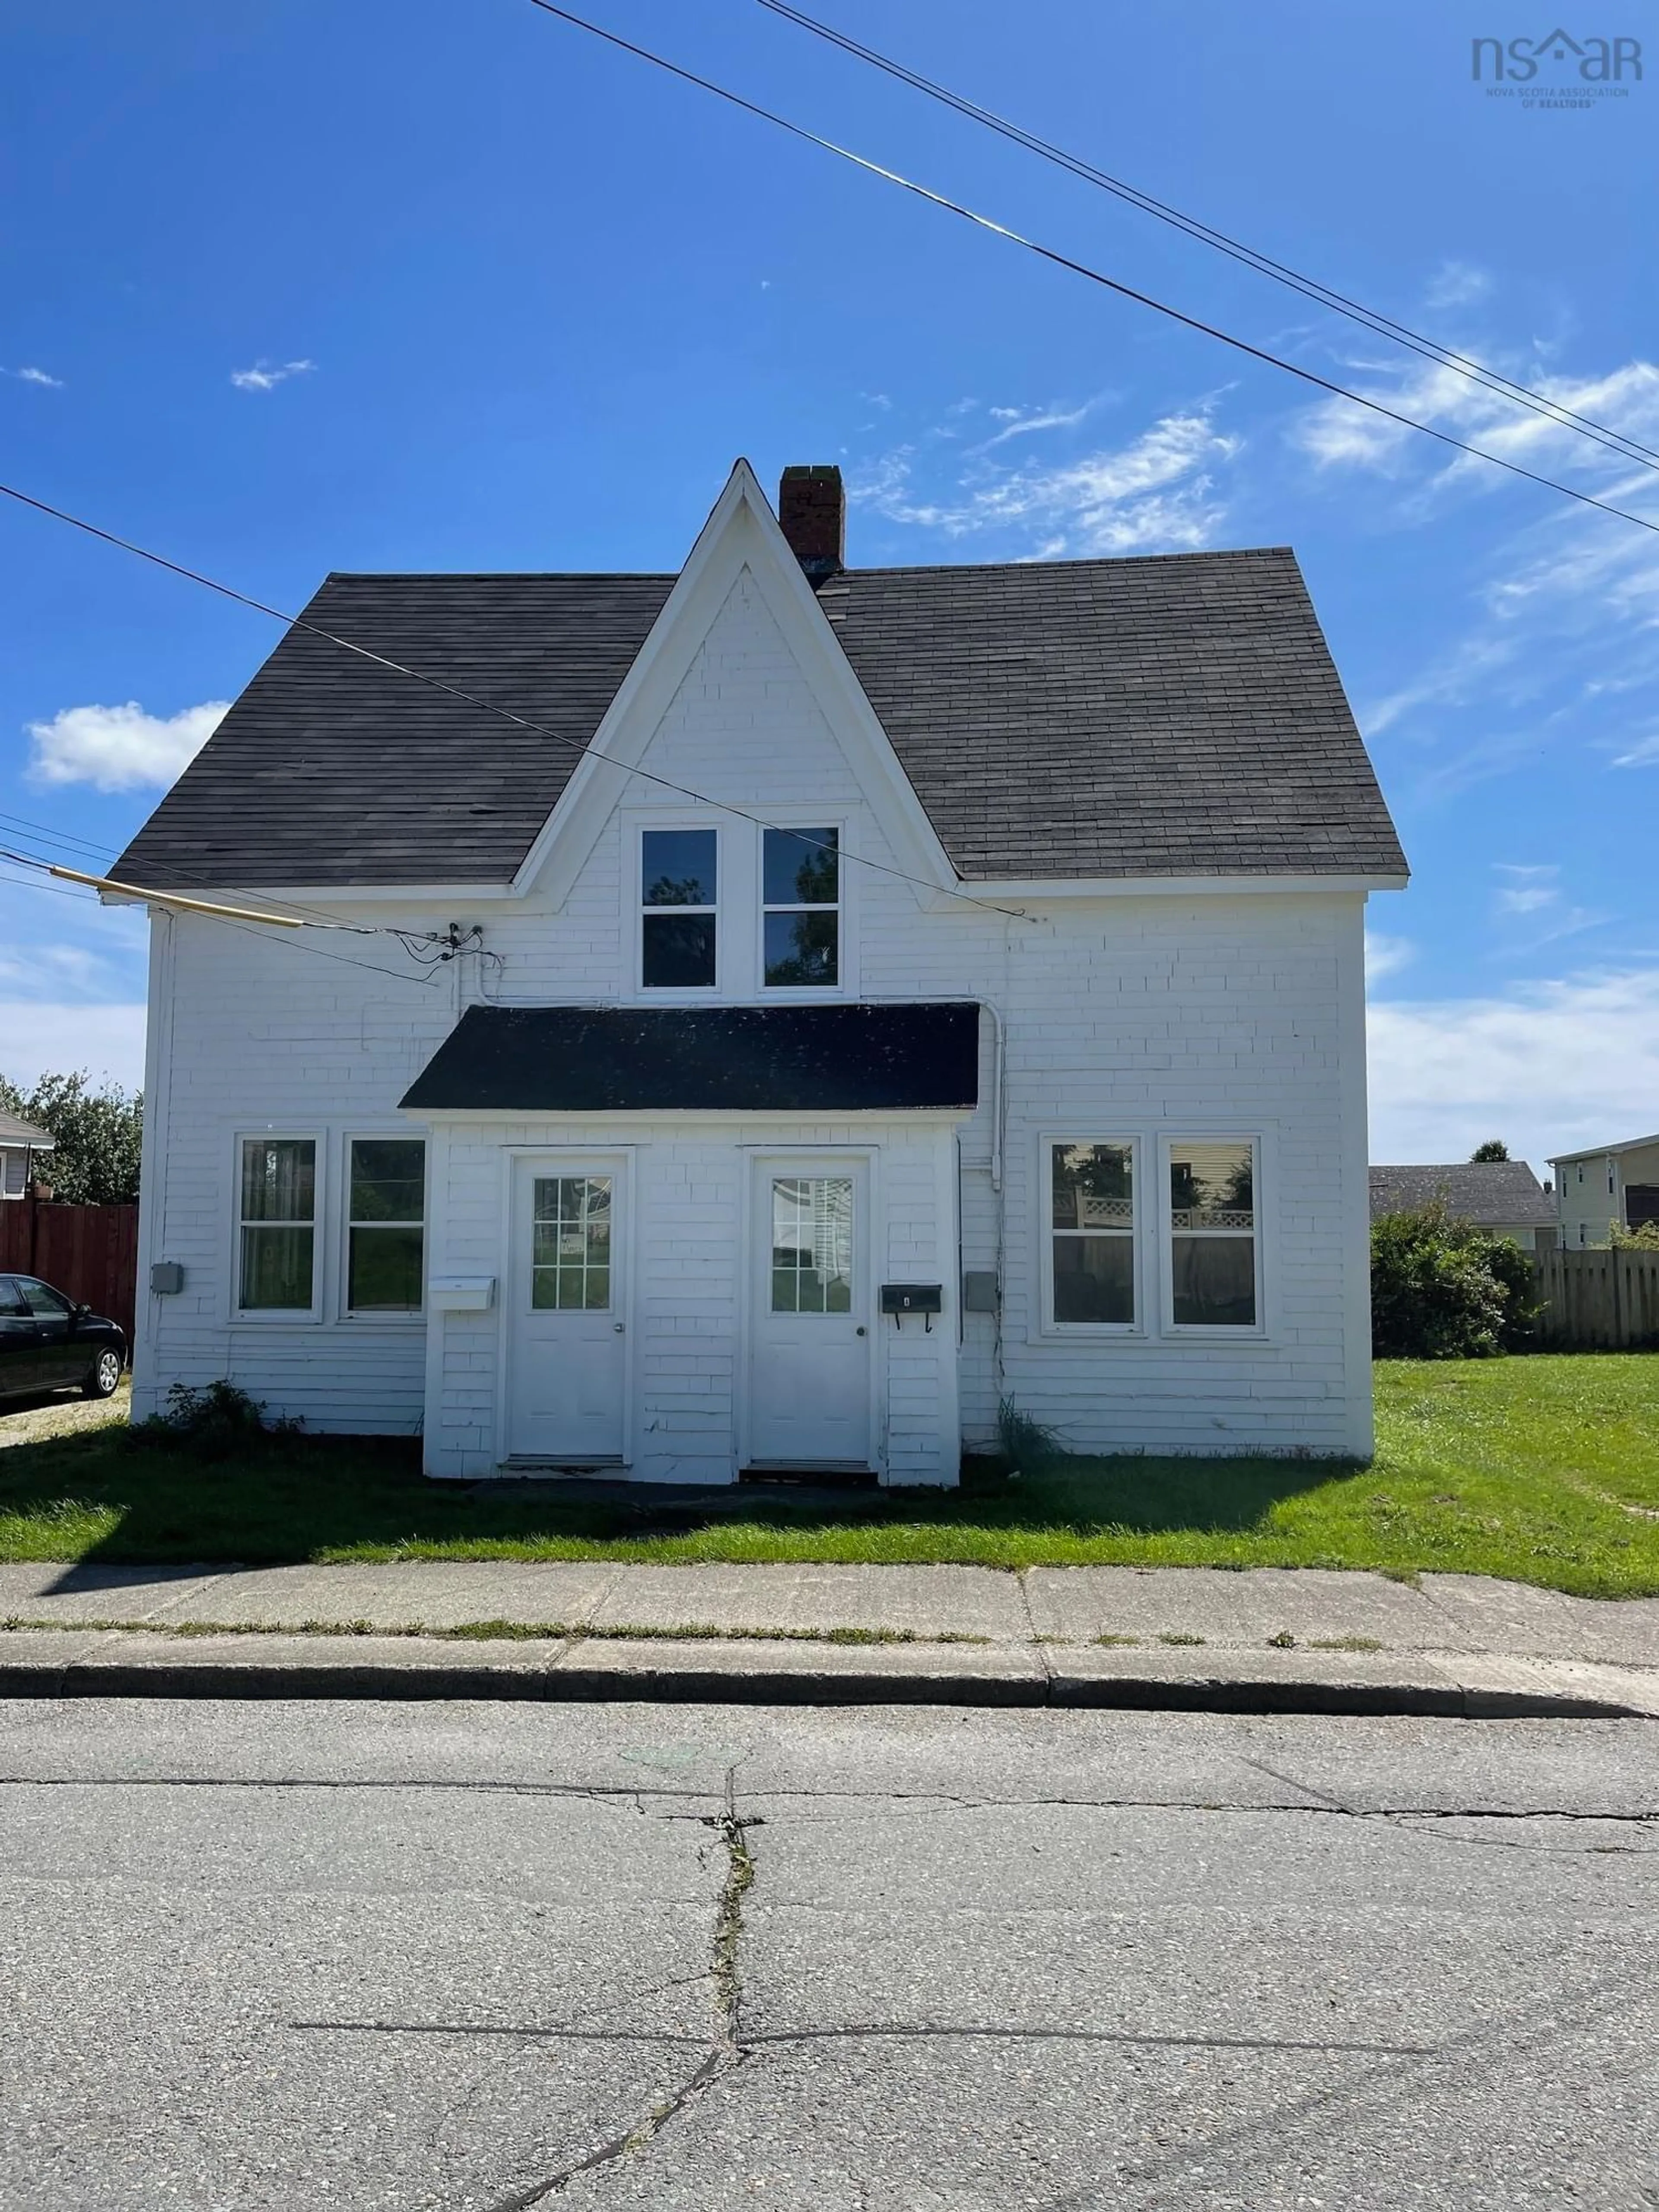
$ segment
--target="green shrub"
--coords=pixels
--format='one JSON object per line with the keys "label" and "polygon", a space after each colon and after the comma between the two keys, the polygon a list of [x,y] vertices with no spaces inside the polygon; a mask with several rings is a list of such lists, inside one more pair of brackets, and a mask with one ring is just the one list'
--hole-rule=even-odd
{"label": "green shrub", "polygon": [[1536,1316],[1531,1260],[1512,1241],[1491,1238],[1437,1203],[1384,1217],[1373,1224],[1371,1237],[1372,1347],[1377,1357],[1425,1358],[1480,1358],[1520,1348],[1528,1341]]}
{"label": "green shrub", "polygon": [[197,1389],[176,1383],[167,1392],[167,1411],[130,1425],[123,1433],[123,1441],[132,1449],[163,1446],[204,1462],[218,1461],[300,1434],[302,1424],[293,1419],[266,1420],[264,1404],[225,1379]]}

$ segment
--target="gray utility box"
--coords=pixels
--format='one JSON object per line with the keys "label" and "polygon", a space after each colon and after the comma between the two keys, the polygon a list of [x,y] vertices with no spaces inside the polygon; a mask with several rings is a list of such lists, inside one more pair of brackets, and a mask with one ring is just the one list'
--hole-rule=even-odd
{"label": "gray utility box", "polygon": [[165,1296],[178,1295],[184,1288],[185,1273],[182,1263],[164,1261],[153,1264],[150,1272],[150,1289],[153,1293]]}
{"label": "gray utility box", "polygon": [[963,1305],[964,1312],[996,1314],[1000,1308],[998,1277],[994,1270],[965,1270],[963,1278]]}

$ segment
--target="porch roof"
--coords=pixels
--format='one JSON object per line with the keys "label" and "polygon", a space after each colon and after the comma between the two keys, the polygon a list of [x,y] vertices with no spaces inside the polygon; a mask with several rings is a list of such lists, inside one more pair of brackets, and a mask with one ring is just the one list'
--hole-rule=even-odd
{"label": "porch roof", "polygon": [[470,1008],[399,1103],[411,1111],[514,1114],[747,1112],[762,1113],[969,1110],[977,1103],[979,1007],[966,1002],[756,1006]]}

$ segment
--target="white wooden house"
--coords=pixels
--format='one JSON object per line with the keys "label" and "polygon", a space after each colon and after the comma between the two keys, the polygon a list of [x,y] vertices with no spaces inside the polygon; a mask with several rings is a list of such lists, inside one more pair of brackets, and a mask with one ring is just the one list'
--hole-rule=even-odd
{"label": "white wooden house", "polygon": [[786,471],[779,518],[739,462],[678,575],[331,575],[116,867],[125,884],[397,935],[270,928],[154,902],[137,1412],[172,1384],[226,1377],[319,1430],[420,1432],[433,1476],[607,1468],[647,1480],[729,1482],[747,1468],[870,1469],[888,1483],[949,1484],[1006,1398],[1083,1450],[1367,1454],[1371,1447],[1362,917],[1368,892],[1404,882],[1404,861],[1292,555],[1284,549],[1072,562],[861,570],[845,567],[839,472]]}

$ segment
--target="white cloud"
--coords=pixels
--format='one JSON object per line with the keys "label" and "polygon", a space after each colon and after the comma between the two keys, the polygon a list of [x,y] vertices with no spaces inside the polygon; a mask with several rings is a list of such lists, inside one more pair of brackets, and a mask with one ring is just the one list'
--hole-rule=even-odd
{"label": "white cloud", "polygon": [[1411,940],[1366,930],[1364,944],[1365,979],[1369,988],[1406,968],[1415,958],[1416,948]]}
{"label": "white cloud", "polygon": [[1449,1161],[1466,1158],[1475,1143],[1497,1133],[1541,1174],[1549,1156],[1653,1127],[1659,1091],[1659,966],[1619,972],[1595,972],[1530,983],[1488,997],[1387,1002],[1372,1007],[1369,1017],[1372,1159]]}
{"label": "white cloud", "polygon": [[1562,894],[1562,888],[1553,879],[1560,872],[1553,867],[1515,867],[1505,860],[1494,860],[1495,875],[1516,877],[1516,883],[1507,883],[1498,890],[1498,910],[1502,914],[1536,914],[1543,907],[1553,907]]}
{"label": "white cloud", "polygon": [[1049,558],[1060,554],[1097,556],[1152,550],[1195,550],[1211,542],[1225,515],[1212,471],[1237,456],[1241,441],[1215,429],[1208,406],[1164,417],[1122,447],[1103,449],[1058,465],[1005,469],[980,459],[933,498],[920,495],[913,482],[915,448],[906,446],[881,457],[849,486],[850,495],[892,521],[939,531],[951,539],[993,532],[1030,536]]}
{"label": "white cloud", "polygon": [[143,1087],[146,1011],[143,1002],[57,1002],[36,999],[0,999],[0,1074],[23,1087],[32,1086],[43,1074],[86,1069],[96,1083],[108,1078],[129,1091]]}
{"label": "white cloud", "polygon": [[1615,769],[1649,766],[1659,766],[1659,732],[1641,738],[1633,745],[1614,756],[1611,764]]}
{"label": "white cloud", "polygon": [[[1411,364],[1350,360],[1341,379],[1367,399],[1523,466],[1557,475],[1565,469],[1591,476],[1597,496],[1607,496],[1620,488],[1606,481],[1609,472],[1626,472],[1631,459],[1594,442],[1557,416],[1537,412],[1443,363],[1419,362]],[[1332,397],[1307,408],[1292,421],[1287,435],[1321,468],[1358,467],[1394,477],[1418,456],[1436,470],[1435,485],[1468,482],[1492,489],[1501,478],[1483,460],[1462,453],[1438,457],[1416,429],[1346,399]],[[1659,427],[1659,365],[1638,358],[1608,372],[1574,376],[1544,373],[1533,356],[1486,346],[1481,357],[1555,406],[1650,444]],[[1626,487],[1632,495],[1643,489],[1640,475]]]}
{"label": "white cloud", "polygon": [[34,785],[89,784],[100,791],[113,792],[166,786],[173,781],[206,741],[227,710],[228,701],[208,701],[166,719],[147,714],[135,701],[115,706],[89,705],[64,709],[50,720],[27,726],[33,749],[27,777]]}
{"label": "white cloud", "polygon": [[988,411],[1004,426],[974,451],[983,453],[1017,437],[1052,429],[1073,427],[1082,421],[1098,401],[1087,401],[1068,410],[1056,407],[1024,412],[1018,409],[994,408]]}
{"label": "white cloud", "polygon": [[64,380],[35,366],[27,365],[3,372],[15,380],[42,387],[56,389],[64,388]]}
{"label": "white cloud", "polygon": [[317,365],[307,358],[275,364],[262,357],[252,368],[230,372],[230,382],[239,390],[267,392],[290,378],[313,372]]}
{"label": "white cloud", "polygon": [[1492,287],[1491,275],[1471,264],[1449,258],[1442,262],[1425,289],[1425,302],[1431,307],[1443,308],[1467,304],[1488,294]]}

